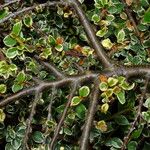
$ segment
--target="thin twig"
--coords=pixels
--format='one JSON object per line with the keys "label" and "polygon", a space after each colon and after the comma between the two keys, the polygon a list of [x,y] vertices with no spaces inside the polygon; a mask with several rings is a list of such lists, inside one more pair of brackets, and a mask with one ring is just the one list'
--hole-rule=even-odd
{"label": "thin twig", "polygon": [[94,117],[95,111],[96,111],[96,107],[98,102],[99,91],[98,84],[99,86],[99,81],[96,80],[94,86],[93,91],[91,97],[89,108],[88,110],[89,110],[87,114],[87,119],[86,117],[85,125],[84,129],[82,133],[82,137],[80,141],[80,150],[87,150],[88,148],[88,141],[91,128]]}
{"label": "thin twig", "polygon": [[48,2],[38,5],[33,5],[35,6],[28,7],[16,12],[10,14],[6,17],[0,20],[0,24],[5,22],[9,20],[10,18],[14,18],[19,15],[25,13],[25,12],[28,13],[32,10],[39,6],[40,7],[48,7],[58,5],[66,5],[66,3],[64,3],[57,1],[49,2],[48,0]]}
{"label": "thin twig", "polygon": [[80,4],[78,0],[67,0],[69,4],[70,5],[75,9],[78,16],[82,25],[83,25],[85,31],[92,46],[96,52],[99,59],[106,68],[112,67],[114,65],[111,61],[106,54],[105,50],[104,49],[101,45],[97,37],[96,36],[95,32],[92,27],[83,10],[82,9]]}
{"label": "thin twig", "polygon": [[57,126],[54,132],[54,135],[51,142],[50,147],[51,150],[54,148],[55,141],[57,140],[58,135],[63,123],[67,113],[69,107],[71,102],[71,100],[76,91],[78,84],[78,82],[74,82],[72,86],[71,92],[69,96],[68,101],[66,105],[60,120],[58,125]]}
{"label": "thin twig", "polygon": [[149,78],[148,76],[145,82],[145,87],[141,96],[141,99],[139,100],[139,104],[136,117],[135,118],[132,124],[128,133],[126,137],[124,137],[124,141],[122,146],[121,149],[121,150],[125,150],[126,146],[127,145],[130,138],[131,133],[132,133],[135,128],[136,122],[137,124],[138,119],[141,115],[141,111],[143,103],[146,93],[148,85],[149,79]]}
{"label": "thin twig", "polygon": [[19,98],[29,95],[33,95],[35,93],[33,92],[39,91],[37,90],[43,91],[49,88],[54,86],[57,87],[63,86],[67,85],[71,83],[78,82],[90,81],[94,79],[95,79],[95,76],[96,78],[98,74],[96,73],[88,73],[88,74],[73,76],[69,76],[65,78],[55,81],[44,81],[37,85],[36,86],[25,89],[19,92],[9,96],[6,98],[0,101],[0,108],[4,107],[5,106],[10,103],[15,102],[13,101],[19,100]]}
{"label": "thin twig", "polygon": [[12,4],[20,1],[21,0],[14,0],[12,1],[11,1],[2,5],[0,5],[0,10],[4,9],[3,8],[8,6]]}
{"label": "thin twig", "polygon": [[22,146],[24,147],[23,150],[29,150],[28,143],[29,135],[32,131],[32,127],[31,126],[34,115],[36,113],[36,109],[37,103],[41,96],[41,95],[40,91],[36,91],[35,96],[35,98],[32,104],[30,115],[26,122],[26,127],[27,125],[26,130],[23,142],[24,145]]}
{"label": "thin twig", "polygon": [[137,36],[140,37],[140,33],[138,29],[135,21],[131,13],[131,11],[128,7],[125,1],[123,0],[121,0],[125,7],[125,10],[129,18],[129,19],[131,22],[134,28],[134,30]]}
{"label": "thin twig", "polygon": [[43,61],[36,55],[35,54],[34,58],[43,65],[44,65],[47,70],[51,73],[52,73],[57,77],[61,79],[65,77],[65,75],[60,71],[51,63],[49,61],[49,63],[45,61]]}

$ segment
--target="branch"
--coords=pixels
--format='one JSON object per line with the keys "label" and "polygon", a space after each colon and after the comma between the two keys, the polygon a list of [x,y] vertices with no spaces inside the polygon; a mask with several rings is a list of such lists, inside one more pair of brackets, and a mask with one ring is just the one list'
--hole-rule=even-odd
{"label": "branch", "polygon": [[71,76],[55,81],[45,81],[44,83],[44,81],[37,85],[36,86],[25,89],[19,92],[9,96],[7,98],[0,101],[0,108],[4,107],[5,106],[9,103],[11,103],[17,100],[22,97],[29,95],[33,95],[36,91],[43,91],[51,87],[58,87],[70,84],[71,83],[78,82],[91,81],[99,75],[96,73],[87,73],[87,74],[75,76]]}
{"label": "branch", "polygon": [[80,143],[80,150],[87,150],[88,148],[88,141],[91,128],[93,122],[94,116],[96,109],[96,108],[98,101],[97,102],[99,94],[99,90],[98,85],[99,87],[99,83],[96,79],[94,86],[93,92],[91,98],[89,107],[88,111],[89,110],[87,114],[87,118],[85,122],[86,122],[84,129],[82,133],[82,137]]}
{"label": "branch", "polygon": [[12,1],[11,1],[2,5],[0,5],[0,10],[4,9],[3,8],[8,6],[12,4],[20,1],[21,0],[14,0]]}
{"label": "branch", "polygon": [[33,5],[35,6],[28,7],[16,12],[10,14],[6,17],[0,20],[0,24],[5,22],[9,20],[11,18],[15,18],[17,16],[26,12],[26,13],[30,13],[29,12],[37,7],[48,7],[58,5],[66,5],[66,3],[57,1],[49,2],[48,0],[48,2],[38,5]]}
{"label": "branch", "polygon": [[72,87],[71,94],[69,96],[68,101],[62,115],[58,125],[56,128],[55,132],[54,130],[54,135],[51,142],[50,147],[50,149],[53,149],[54,147],[55,141],[56,141],[60,130],[64,122],[64,120],[65,118],[69,107],[74,94],[75,93],[77,88],[78,82],[74,82]]}
{"label": "branch", "polygon": [[129,18],[129,19],[131,22],[134,28],[134,30],[137,36],[140,37],[140,33],[138,29],[135,21],[132,15],[130,10],[124,0],[121,0],[125,7],[125,10]]}
{"label": "branch", "polygon": [[56,68],[53,64],[49,62],[49,63],[45,61],[42,61],[36,54],[34,57],[40,64],[44,65],[47,70],[51,73],[53,73],[56,77],[60,78],[60,79],[65,77],[65,75]]}
{"label": "branch", "polygon": [[120,67],[120,70],[122,70],[124,76],[130,77],[134,76],[141,77],[148,77],[146,76],[150,74],[150,65],[137,65],[135,66],[124,66]]}
{"label": "branch", "polygon": [[97,37],[96,36],[95,32],[92,27],[84,12],[81,7],[80,3],[76,0],[68,0],[66,1],[70,4],[68,5],[73,5],[71,6],[75,9],[78,16],[82,25],[83,25],[85,31],[92,46],[95,50],[97,54],[99,59],[102,63],[104,66],[104,67],[108,68],[113,66],[113,64],[106,54],[105,51],[101,45]]}
{"label": "branch", "polygon": [[125,150],[126,145],[127,145],[131,134],[135,128],[136,123],[138,120],[138,119],[141,115],[141,110],[143,103],[146,93],[148,85],[149,79],[149,78],[148,76],[145,83],[145,87],[143,92],[141,96],[141,100],[140,98],[139,103],[137,114],[135,118],[133,123],[132,124],[128,133],[126,137],[124,137],[124,141],[122,146],[121,149],[121,150]]}
{"label": "branch", "polygon": [[24,138],[23,143],[23,148],[24,146],[23,150],[29,150],[30,148],[28,146],[28,141],[29,135],[32,131],[32,130],[31,126],[34,115],[36,113],[36,109],[37,103],[41,96],[41,95],[40,91],[36,91],[35,96],[35,98],[33,102],[31,110],[30,115],[26,122],[26,126],[27,126]]}

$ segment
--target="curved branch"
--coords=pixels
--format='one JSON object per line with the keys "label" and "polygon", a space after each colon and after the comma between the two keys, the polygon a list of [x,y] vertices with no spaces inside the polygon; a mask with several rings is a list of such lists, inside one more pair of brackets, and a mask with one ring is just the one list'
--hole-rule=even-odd
{"label": "curved branch", "polygon": [[75,76],[71,76],[55,81],[50,81],[52,82],[46,81],[44,83],[44,81],[40,83],[40,84],[33,87],[28,88],[21,91],[4,99],[1,101],[0,102],[0,108],[1,108],[8,104],[9,103],[11,103],[20,98],[24,96],[35,94],[33,93],[40,90],[41,91],[42,91],[51,87],[59,87],[63,85],[65,85],[76,82],[81,82],[93,80],[98,74],[96,73],[89,73],[87,74]]}
{"label": "curved branch", "polygon": [[35,94],[35,98],[32,105],[30,115],[26,122],[26,126],[27,126],[24,138],[23,143],[23,148],[24,146],[23,150],[29,150],[30,148],[28,146],[28,141],[30,132],[32,131],[32,127],[31,126],[34,115],[36,113],[36,109],[37,103],[41,96],[41,95],[40,91],[37,90]]}
{"label": "curved branch", "polygon": [[124,137],[124,141],[122,146],[121,149],[121,150],[125,150],[125,148],[128,143],[130,136],[134,129],[137,121],[138,121],[138,119],[141,115],[141,109],[143,105],[143,103],[147,89],[150,76],[149,78],[148,76],[145,82],[145,87],[143,92],[141,96],[141,100],[140,98],[139,103],[137,114],[135,118],[133,123],[132,124],[128,133],[126,137]]}
{"label": "curved branch", "polygon": [[71,94],[69,96],[68,101],[66,105],[60,120],[58,126],[57,125],[55,132],[54,130],[54,135],[51,142],[50,147],[50,149],[53,149],[54,147],[55,142],[57,139],[58,135],[63,123],[67,113],[69,107],[73,96],[76,91],[78,83],[79,82],[75,82],[75,84],[74,82],[71,90]]}
{"label": "curved branch", "polygon": [[99,91],[98,84],[99,86],[99,81],[96,80],[94,86],[93,93],[92,93],[89,107],[88,111],[89,110],[87,114],[87,118],[85,122],[86,122],[84,129],[82,133],[83,133],[82,136],[80,143],[80,150],[87,150],[88,148],[88,141],[91,128],[94,116],[96,109],[96,108],[98,101]]}
{"label": "curved branch", "polygon": [[126,10],[127,15],[129,18],[129,19],[131,22],[134,28],[134,30],[137,36],[140,37],[140,33],[138,29],[135,21],[132,15],[131,14],[130,10],[124,0],[121,0],[125,7],[125,12]]}
{"label": "curved branch", "polygon": [[10,18],[14,18],[19,15],[25,13],[25,12],[28,13],[32,10],[39,6],[40,7],[48,7],[58,5],[66,5],[66,3],[57,1],[49,2],[48,0],[48,2],[38,5],[33,5],[35,6],[28,7],[16,12],[10,14],[6,17],[0,20],[0,24],[5,22],[9,20]]}
{"label": "curved branch", "polygon": [[57,77],[61,79],[65,77],[65,75],[56,68],[52,63],[40,60],[40,59],[36,54],[34,57],[40,64],[44,65],[47,70],[51,73],[52,73]]}
{"label": "curved branch", "polygon": [[69,2],[67,3],[71,3],[68,5],[73,5],[71,6],[75,9],[78,16],[82,25],[83,25],[85,31],[91,44],[95,50],[97,54],[99,59],[102,63],[105,66],[103,67],[107,67],[108,68],[113,66],[113,64],[106,54],[105,51],[101,45],[97,37],[96,36],[95,32],[92,27],[86,16],[81,7],[79,2],[76,0],[66,0]]}
{"label": "curved branch", "polygon": [[21,0],[14,0],[12,1],[11,1],[2,5],[0,5],[0,10],[3,9],[3,8],[8,6],[12,4],[20,1]]}

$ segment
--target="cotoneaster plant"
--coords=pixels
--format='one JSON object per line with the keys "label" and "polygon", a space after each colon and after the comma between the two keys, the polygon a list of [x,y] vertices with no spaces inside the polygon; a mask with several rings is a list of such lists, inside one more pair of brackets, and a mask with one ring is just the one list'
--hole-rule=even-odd
{"label": "cotoneaster plant", "polygon": [[92,149],[96,150],[107,149],[115,150],[119,149],[124,150],[146,150],[150,149],[150,143],[149,139],[150,135],[149,125],[150,121],[150,99],[149,86],[150,68],[149,64],[150,60],[149,50],[150,46],[149,41],[150,33],[149,29],[150,21],[150,9],[148,0],[141,0],[137,1],[129,0],[62,0],[41,2],[29,0],[25,1],[16,0],[0,5],[0,109],[0,149],[11,150],[88,150]]}

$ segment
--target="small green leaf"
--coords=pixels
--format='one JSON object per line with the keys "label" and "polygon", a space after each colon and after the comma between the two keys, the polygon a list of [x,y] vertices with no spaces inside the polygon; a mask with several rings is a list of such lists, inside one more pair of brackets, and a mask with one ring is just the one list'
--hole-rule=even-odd
{"label": "small green leaf", "polygon": [[14,47],[10,47],[12,48],[7,49],[6,56],[9,58],[13,58],[17,56],[18,54],[18,48]]}
{"label": "small green leaf", "polygon": [[127,149],[130,150],[136,150],[137,149],[137,145],[138,145],[136,141],[130,141],[127,146]]}
{"label": "small green leaf", "polygon": [[63,49],[63,45],[59,44],[60,45],[56,45],[55,48],[58,52],[61,52]]}
{"label": "small green leaf", "polygon": [[32,138],[34,141],[34,142],[38,143],[42,143],[44,140],[44,135],[39,131],[35,131],[33,134]]}
{"label": "small green leaf", "polygon": [[106,91],[108,88],[108,84],[105,82],[101,82],[99,85],[99,89],[102,91]]}
{"label": "small green leaf", "polygon": [[96,14],[95,13],[92,17],[92,21],[95,23],[99,22],[100,20],[100,16]]}
{"label": "small green leaf", "polygon": [[2,94],[6,92],[7,88],[5,84],[0,84],[0,93],[2,93]]}
{"label": "small green leaf", "polygon": [[126,100],[125,99],[125,91],[121,90],[123,91],[121,91],[118,93],[116,95],[118,99],[121,104],[125,104]]}
{"label": "small green leaf", "polygon": [[33,21],[31,16],[27,15],[26,15],[23,20],[23,21],[25,25],[25,26],[30,27],[32,27]]}
{"label": "small green leaf", "polygon": [[122,43],[124,41],[125,37],[125,33],[123,29],[119,31],[117,35],[117,41],[118,43]]}
{"label": "small green leaf", "polygon": [[102,37],[105,35],[106,35],[107,31],[108,33],[108,28],[106,27],[102,28],[104,29],[99,30],[96,34],[97,36]]}
{"label": "small green leaf", "polygon": [[116,137],[112,138],[109,138],[111,139],[106,142],[106,146],[113,146],[115,148],[121,148],[122,144],[123,144],[122,140]]}
{"label": "small green leaf", "polygon": [[9,47],[11,47],[15,45],[17,44],[15,43],[17,43],[15,39],[14,39],[9,35],[7,35],[3,40],[4,44]]}
{"label": "small green leaf", "polygon": [[150,108],[150,97],[148,98],[147,98],[143,105],[145,106],[143,107]]}
{"label": "small green leaf", "polygon": [[53,46],[56,45],[56,41],[53,36],[49,35],[48,40],[49,44]]}
{"label": "small green leaf", "polygon": [[149,124],[150,122],[150,111],[146,111],[148,112],[145,111],[141,113],[143,114],[142,115],[146,122],[147,121]]}
{"label": "small green leaf", "polygon": [[116,117],[115,118],[115,122],[120,125],[129,125],[129,122],[125,116],[121,115],[120,115]]}
{"label": "small green leaf", "polygon": [[109,88],[111,89],[108,89],[101,94],[101,96],[107,99],[112,96],[113,92],[113,89]]}
{"label": "small green leaf", "polygon": [[118,79],[111,77],[109,77],[108,80],[108,84],[110,87],[114,86],[118,83]]}
{"label": "small green leaf", "polygon": [[64,128],[64,133],[67,135],[72,135],[72,131],[68,128]]}
{"label": "small green leaf", "polygon": [[79,104],[75,109],[76,114],[80,119],[84,119],[86,111],[86,107],[82,104]]}
{"label": "small green leaf", "polygon": [[78,105],[81,101],[82,99],[78,96],[74,96],[71,101],[71,102],[70,106],[74,106]]}
{"label": "small green leaf", "polygon": [[146,23],[150,23],[150,8],[147,8],[149,9],[145,12],[144,17],[144,22]]}
{"label": "small green leaf", "polygon": [[100,0],[102,5],[104,6],[108,4],[108,0]]}
{"label": "small green leaf", "polygon": [[106,114],[109,108],[109,107],[108,103],[106,103],[102,105],[100,111],[101,109],[101,112]]}
{"label": "small green leaf", "polygon": [[12,86],[12,91],[15,93],[22,89],[23,89],[23,85],[15,84]]}
{"label": "small green leaf", "polygon": [[4,122],[6,116],[4,112],[3,113],[3,109],[0,109],[0,122]]}
{"label": "small green leaf", "polygon": [[21,83],[25,81],[26,77],[25,73],[23,72],[25,71],[20,71],[22,72],[19,72],[15,80],[17,83]]}
{"label": "small green leaf", "polygon": [[105,121],[103,120],[99,121],[98,121],[96,125],[96,128],[102,131],[103,132],[107,131],[107,125]]}
{"label": "small green leaf", "polygon": [[12,30],[12,33],[18,36],[20,34],[22,27],[22,21],[18,21],[20,22],[15,23]]}
{"label": "small green leaf", "polygon": [[7,16],[8,14],[8,10],[9,10],[7,6],[6,8],[5,8],[2,10],[0,10],[0,20]]}
{"label": "small green leaf", "polygon": [[126,78],[122,76],[118,76],[120,77],[117,77],[119,83],[122,84],[126,79]]}
{"label": "small green leaf", "polygon": [[83,97],[87,97],[89,95],[90,91],[89,87],[87,86],[82,86],[79,90],[79,96]]}
{"label": "small green leaf", "polygon": [[132,83],[130,86],[126,81],[124,82],[123,83],[119,85],[122,89],[126,90],[130,90],[134,88],[135,84],[136,83]]}
{"label": "small green leaf", "polygon": [[113,45],[113,44],[110,40],[109,38],[102,40],[102,44],[104,48],[105,47],[107,49],[111,49]]}

